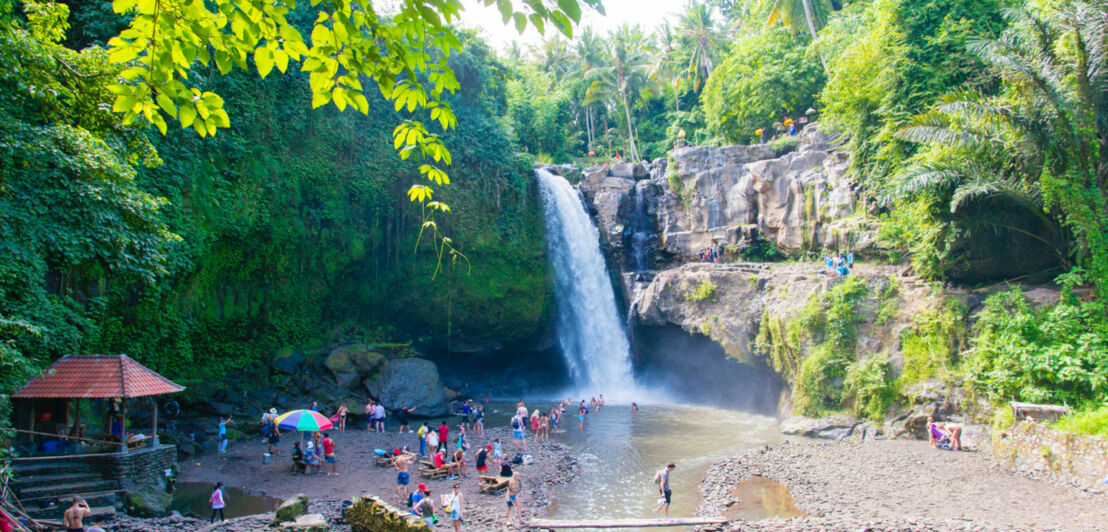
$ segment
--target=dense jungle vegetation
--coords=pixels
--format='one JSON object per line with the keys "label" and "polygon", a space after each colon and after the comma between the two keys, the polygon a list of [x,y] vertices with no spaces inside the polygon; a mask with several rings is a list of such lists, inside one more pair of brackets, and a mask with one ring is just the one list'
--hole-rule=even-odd
{"label": "dense jungle vegetation", "polygon": [[[383,17],[368,0],[254,3],[129,0],[70,2],[0,0],[0,395],[6,395],[32,370],[71,352],[125,352],[178,380],[206,379],[256,366],[279,347],[321,345],[337,339],[380,341],[526,340],[551,308],[540,208],[528,174],[533,161],[576,162],[664,157],[679,136],[694,144],[754,143],[785,135],[786,120],[812,119],[841,134],[852,155],[851,175],[872,200],[888,260],[908,262],[927,279],[972,283],[1017,278],[1057,280],[1065,295],[1056,306],[1034,308],[1017,291],[992,297],[970,332],[921,324],[912,342],[920,375],[933,375],[936,362],[992,400],[1066,401],[1094,410],[1108,398],[1108,266],[1104,190],[1108,167],[1108,0],[689,0],[677,20],[654,27],[573,28],[582,12],[600,1],[496,2],[508,24],[547,28],[540,45],[496,52],[474,34],[451,26],[466,19],[452,0],[386,2],[397,14]],[[813,408],[851,408],[879,418],[890,378],[880,360],[852,365],[850,291],[815,304],[809,336],[821,346],[800,374],[813,391]],[[204,22],[207,9],[218,11],[226,27]],[[845,378],[846,389],[823,390],[835,375]]]}

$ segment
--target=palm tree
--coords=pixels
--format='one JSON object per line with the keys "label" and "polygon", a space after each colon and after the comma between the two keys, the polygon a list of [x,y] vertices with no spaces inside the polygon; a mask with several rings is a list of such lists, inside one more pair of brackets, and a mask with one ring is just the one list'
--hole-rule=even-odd
{"label": "palm tree", "polygon": [[572,58],[567,41],[557,33],[548,38],[544,38],[538,45],[533,45],[529,47],[535,62],[540,70],[552,74],[556,85],[560,83],[572,69]]}
{"label": "palm tree", "polygon": [[698,90],[702,82],[707,79],[718,61],[719,52],[723,47],[723,37],[716,28],[716,23],[711,14],[710,6],[697,0],[689,0],[685,10],[678,24],[677,34],[680,39],[691,51],[691,55],[685,74],[692,83],[693,91]]}
{"label": "palm tree", "polygon": [[[766,23],[767,27],[779,22],[783,23],[795,33],[801,31],[805,25],[813,41],[817,39],[817,32],[826,24],[827,19],[833,8],[831,0],[774,0]],[[827,70],[827,64],[821,53],[819,53],[820,60],[825,70]]]}
{"label": "palm tree", "polygon": [[[1064,226],[1076,240],[1075,249],[1068,250],[1085,269],[1100,295],[1108,294],[1108,243],[1105,236],[1108,224],[1103,193],[1108,174],[1108,44],[1104,38],[1108,22],[1108,0],[1080,1],[1037,17],[1024,10],[1009,11],[1010,27],[999,39],[985,39],[970,44],[970,51],[999,72],[1004,83],[1003,96],[963,95],[939,106],[898,135],[903,139],[933,145],[940,161],[933,168],[917,167],[905,182],[909,188],[947,189],[953,210],[976,200],[1004,197],[1034,213],[1039,218],[1050,217],[1052,226]],[[1072,239],[1053,228],[1046,233],[1057,245],[1065,245]]]}
{"label": "palm tree", "polygon": [[628,140],[628,156],[632,161],[641,159],[634,137],[634,121],[631,109],[634,102],[652,91],[652,83],[649,75],[652,63],[651,53],[645,36],[639,26],[630,26],[624,23],[609,37],[607,43],[607,65],[590,70],[589,77],[591,81],[585,101],[586,105],[603,99],[619,104],[626,117]]}
{"label": "palm tree", "polygon": [[668,85],[674,90],[675,110],[680,112],[680,99],[686,78],[682,57],[682,46],[667,19],[662,21],[657,30],[658,34],[657,39],[658,47],[649,77],[657,83]]}
{"label": "palm tree", "polygon": [[[591,70],[601,65],[604,61],[605,45],[602,37],[594,32],[591,27],[586,27],[576,39],[573,51],[572,71],[573,75],[583,80],[587,78]],[[587,131],[588,150],[592,152],[596,139],[593,121],[593,106],[589,104],[583,104]],[[582,94],[584,101],[586,95]]]}

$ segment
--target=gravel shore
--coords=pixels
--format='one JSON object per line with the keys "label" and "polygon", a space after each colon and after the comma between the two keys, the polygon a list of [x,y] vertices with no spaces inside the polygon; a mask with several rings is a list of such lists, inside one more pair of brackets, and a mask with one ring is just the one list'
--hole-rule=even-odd
{"label": "gravel shore", "polygon": [[[374,433],[349,429],[345,432],[332,432],[339,464],[339,476],[295,474],[291,472],[291,438],[283,438],[281,453],[268,464],[261,463],[265,447],[259,440],[232,444],[227,454],[196,457],[180,465],[180,481],[214,483],[218,481],[240,488],[250,494],[285,498],[304,493],[311,502],[310,512],[324,514],[336,532],[349,531],[350,527],[339,520],[341,501],[365,493],[375,494],[395,503],[396,472],[391,468],[376,467],[374,449],[389,449],[406,445],[418,452],[418,440],[414,434]],[[549,502],[548,487],[570,481],[577,473],[577,463],[567,447],[561,443],[528,441],[529,452],[534,458],[534,465],[512,466],[520,476],[524,490],[521,498],[524,520],[539,515]],[[472,454],[478,447],[491,443],[494,437],[499,437],[506,456],[514,456],[510,430],[504,428],[486,429],[486,436],[469,436],[470,450],[467,454],[469,477],[460,479],[464,501],[465,527],[466,531],[515,530],[504,526],[506,507],[503,494],[496,496],[478,494],[478,481],[472,464]],[[113,531],[187,531],[204,530],[208,525],[206,520],[184,518],[138,519],[120,515],[106,529]],[[213,529],[240,532],[265,529],[272,513],[232,521]],[[415,466],[410,468],[412,489],[420,482],[426,483],[435,495],[449,493],[454,481],[420,479]],[[440,517],[440,528],[453,530],[447,521]]]}
{"label": "gravel shore", "polygon": [[730,493],[743,478],[760,475],[784,484],[806,517],[731,522],[725,530],[853,530],[1070,530],[1075,531],[1108,530],[1108,496],[1047,483],[1008,472],[991,461],[986,453],[931,450],[926,442],[897,440],[853,442],[802,441],[786,441],[713,464],[698,488],[704,500],[697,514],[716,517],[738,501]]}

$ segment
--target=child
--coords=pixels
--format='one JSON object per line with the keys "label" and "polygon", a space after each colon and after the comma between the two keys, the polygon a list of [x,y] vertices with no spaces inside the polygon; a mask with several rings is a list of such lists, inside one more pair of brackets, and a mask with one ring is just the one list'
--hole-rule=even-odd
{"label": "child", "polygon": [[210,523],[214,523],[215,517],[218,511],[222,523],[225,520],[224,513],[225,502],[224,498],[223,483],[218,481],[210,497],[210,502],[212,509],[212,514],[210,519]]}

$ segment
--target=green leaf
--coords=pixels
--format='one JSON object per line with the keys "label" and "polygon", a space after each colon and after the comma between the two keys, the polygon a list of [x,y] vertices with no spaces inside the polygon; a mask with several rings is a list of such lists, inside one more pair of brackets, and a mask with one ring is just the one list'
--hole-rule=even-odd
{"label": "green leaf", "polygon": [[158,104],[165,113],[171,117],[175,118],[177,115],[177,109],[176,105],[171,98],[164,93],[158,93],[156,100]]}
{"label": "green leaf", "polygon": [[183,129],[192,125],[196,117],[197,113],[195,106],[191,105],[183,105],[180,109],[180,113],[179,121]]}
{"label": "green leaf", "polygon": [[259,73],[262,78],[264,78],[272,71],[274,64],[272,53],[268,48],[262,48],[260,47],[255,50],[254,59]]}
{"label": "green leaf", "polygon": [[568,17],[576,23],[580,23],[581,13],[581,9],[577,0],[558,0],[558,6]]}
{"label": "green leaf", "polygon": [[508,24],[512,17],[513,12],[513,8],[512,4],[510,0],[497,0],[497,7],[501,14],[503,23]]}
{"label": "green leaf", "polygon": [[128,62],[135,59],[137,56],[136,48],[131,45],[127,45],[127,46],[114,49],[110,54],[108,58],[111,63],[119,64]]}
{"label": "green leaf", "polygon": [[518,12],[513,15],[517,31],[521,34],[524,32],[527,26],[527,19],[523,13],[518,13]]}

